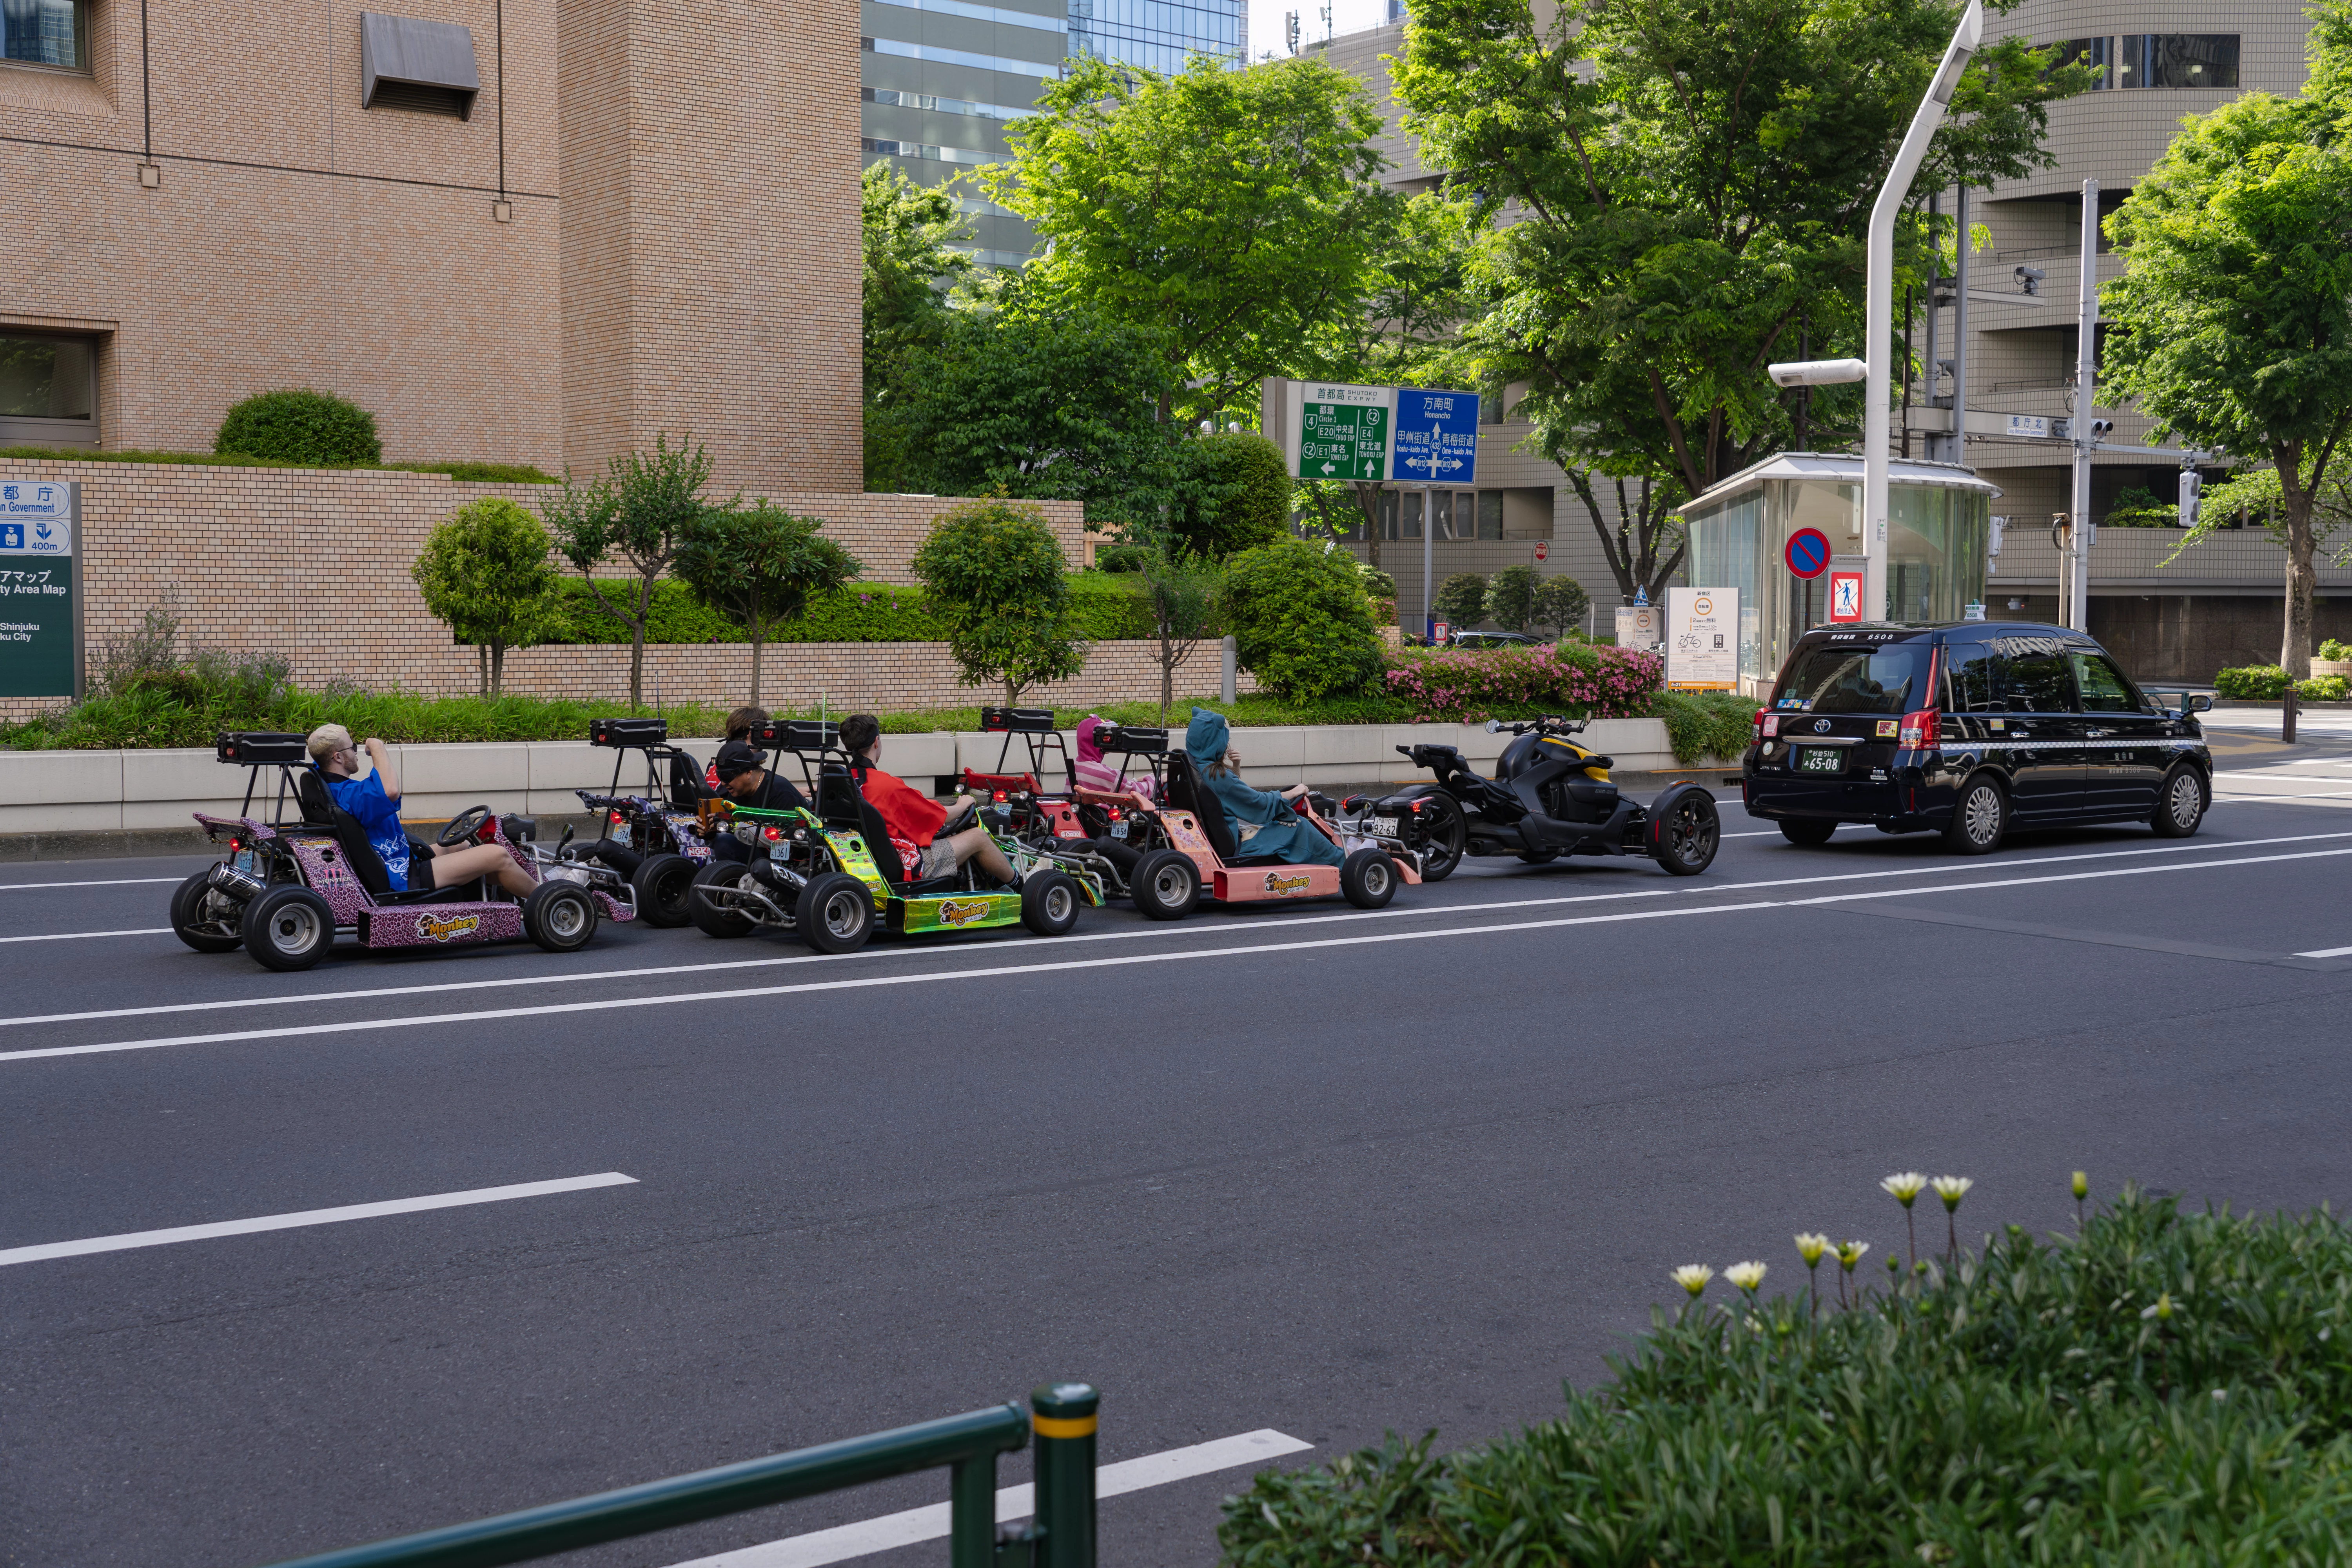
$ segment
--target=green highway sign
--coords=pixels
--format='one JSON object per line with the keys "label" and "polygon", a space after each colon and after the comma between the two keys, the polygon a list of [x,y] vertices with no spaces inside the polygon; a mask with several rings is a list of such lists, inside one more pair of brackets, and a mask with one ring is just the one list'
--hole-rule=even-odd
{"label": "green highway sign", "polygon": [[79,531],[79,485],[68,481],[0,479],[0,697],[79,698],[81,663],[80,608],[76,589],[76,535]]}
{"label": "green highway sign", "polygon": [[1286,445],[1291,473],[1300,478],[1378,482],[1389,479],[1392,427],[1392,388],[1304,382],[1296,384],[1296,416],[1286,422]]}

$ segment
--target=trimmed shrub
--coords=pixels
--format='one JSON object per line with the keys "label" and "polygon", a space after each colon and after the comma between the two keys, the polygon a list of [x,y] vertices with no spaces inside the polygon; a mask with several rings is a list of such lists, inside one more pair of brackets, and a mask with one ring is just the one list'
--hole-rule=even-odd
{"label": "trimmed shrub", "polygon": [[2298,699],[2315,701],[2344,701],[2352,686],[2344,676],[2336,675],[2307,679],[2294,684]]}
{"label": "trimmed shrub", "polygon": [[1650,712],[1663,685],[1664,659],[1650,652],[1566,643],[1554,647],[1508,647],[1483,649],[1405,649],[1391,655],[1385,680],[1391,693],[1412,707],[1415,721],[1478,722],[1505,711],[1539,711],[1595,718],[1637,717]]}
{"label": "trimmed shrub", "polygon": [[2224,668],[2217,673],[2215,685],[2219,696],[2242,700],[2278,700],[2284,698],[2292,679],[2281,666],[2256,666]]}
{"label": "trimmed shrub", "polygon": [[304,466],[340,467],[381,464],[383,451],[373,414],[356,405],[335,395],[306,388],[269,391],[243,400],[229,410],[215,437],[215,452],[221,455],[245,455]]}
{"label": "trimmed shrub", "polygon": [[1232,556],[1227,565],[1224,606],[1226,625],[1236,640],[1238,663],[1255,673],[1267,690],[1295,700],[1351,695],[1377,687],[1381,669],[1382,649],[1357,563],[1349,553],[1300,540],[1288,539]]}
{"label": "trimmed shrub", "polygon": [[377,466],[389,470],[440,474],[466,482],[554,484],[561,481],[531,465],[459,460],[386,463]]}
{"label": "trimmed shrub", "polygon": [[914,574],[926,588],[928,609],[947,626],[949,654],[958,664],[964,685],[1002,684],[1006,706],[1017,705],[1023,689],[1075,676],[1085,663],[1084,637],[1071,607],[1066,554],[1041,509],[1002,499],[966,501],[940,514],[910,563]]}
{"label": "trimmed shrub", "polygon": [[1281,447],[1255,432],[1223,432],[1198,437],[1190,453],[1218,498],[1213,507],[1185,519],[1177,529],[1187,549],[1213,559],[1275,543],[1287,535],[1291,505],[1291,482]]}

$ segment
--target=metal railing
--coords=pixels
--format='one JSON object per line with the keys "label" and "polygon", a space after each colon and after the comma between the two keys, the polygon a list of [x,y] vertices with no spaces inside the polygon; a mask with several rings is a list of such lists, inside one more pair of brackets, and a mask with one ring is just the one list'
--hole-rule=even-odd
{"label": "metal railing", "polygon": [[[496,1568],[929,1469],[950,1468],[951,1568],[1092,1568],[1095,1561],[1095,1464],[1098,1394],[1090,1384],[1067,1383],[1042,1386],[1032,1393],[1033,1415],[1013,1402],[971,1413],[287,1562],[274,1568]],[[996,1458],[1034,1441],[1035,1512],[1029,1526],[999,1533],[994,1517]]]}

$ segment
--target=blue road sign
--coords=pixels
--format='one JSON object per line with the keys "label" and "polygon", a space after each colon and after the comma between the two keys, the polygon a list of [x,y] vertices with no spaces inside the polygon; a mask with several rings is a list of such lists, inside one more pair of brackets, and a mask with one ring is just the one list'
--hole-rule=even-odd
{"label": "blue road sign", "polygon": [[1407,484],[1466,485],[1475,484],[1479,396],[1476,393],[1400,387],[1396,394],[1392,475],[1395,482]]}

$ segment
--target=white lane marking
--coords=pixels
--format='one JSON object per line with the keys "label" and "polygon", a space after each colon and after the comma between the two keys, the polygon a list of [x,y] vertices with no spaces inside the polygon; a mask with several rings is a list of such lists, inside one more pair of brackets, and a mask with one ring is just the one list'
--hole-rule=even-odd
{"label": "white lane marking", "polygon": [[1961,874],[2149,855],[2173,855],[2352,838],[2352,831],[2234,840],[2165,844],[1960,865],[1943,860],[1920,866],[1726,884],[1670,879],[1667,884],[1612,891],[1434,906],[1411,905],[1336,913],[1235,916],[1234,924],[1218,931],[1190,921],[1049,938],[1023,937],[926,949],[870,946],[845,955],[798,953],[775,957],[380,987],[368,987],[44,1015],[0,1016],[0,1027],[349,1001],[481,990],[579,984],[898,957],[958,955],[1026,948],[1156,938],[1208,937],[1244,931],[1242,921],[1265,921],[1265,930],[1281,931],[1296,926],[1393,918],[1431,917],[1627,900],[1689,896],[1922,875]]}
{"label": "white lane marking", "polygon": [[171,933],[172,927],[146,928],[0,937],[0,943],[9,943],[131,936]]}
{"label": "white lane marking", "polygon": [[133,878],[124,879],[29,883],[26,884],[0,883],[0,891],[12,890],[148,884],[184,881],[185,878]]}
{"label": "white lane marking", "polygon": [[2352,955],[2352,947],[2339,947],[2323,950],[2315,950],[2295,953],[2294,956],[2320,959],[2339,957]]}
{"label": "white lane marking", "polygon": [[2152,866],[1821,897],[1668,909],[1650,909],[1546,920],[1457,926],[1421,931],[1398,931],[1101,958],[858,977],[729,990],[624,997],[446,1014],[311,1023],[300,1026],[0,1052],[0,1062],[385,1029],[404,1028],[764,997],[1266,954],[1693,916],[1794,908],[1862,899],[1968,891],[1981,888],[2009,888],[2166,871],[2207,869],[2352,855],[2348,847],[2286,855]]}
{"label": "white lane marking", "polygon": [[[673,1565],[677,1568],[813,1568],[948,1536],[950,1528],[951,1504],[940,1503],[798,1536],[766,1542]],[[1309,1450],[1312,1445],[1269,1428],[1097,1468],[1096,1497],[1107,1498]],[[994,1517],[1001,1523],[1024,1518],[1035,1512],[1034,1483],[1024,1483],[997,1490]]]}
{"label": "white lane marking", "polygon": [[597,1174],[465,1191],[38,1245],[0,1250],[0,1266],[336,1223],[444,1208],[494,1203],[636,1183],[637,1179],[615,1171]]}

